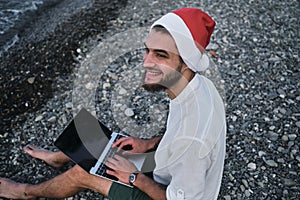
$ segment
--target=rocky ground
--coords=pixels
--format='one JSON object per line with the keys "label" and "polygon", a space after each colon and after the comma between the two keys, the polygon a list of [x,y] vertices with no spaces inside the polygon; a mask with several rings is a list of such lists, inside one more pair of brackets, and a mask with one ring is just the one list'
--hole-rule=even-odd
{"label": "rocky ground", "polygon": [[[107,121],[107,125],[114,129],[120,128],[126,132],[130,128],[134,128],[134,124],[145,133],[153,132],[162,133],[167,108],[163,106],[169,100],[161,94],[158,98],[135,87],[140,83],[135,82],[129,87],[123,83],[136,79],[142,73],[135,68],[140,60],[138,48],[124,52],[120,52],[109,61],[107,67],[101,69],[101,81],[93,82],[95,74],[87,71],[98,60],[93,58],[96,52],[106,51],[105,47],[118,49],[118,40],[135,28],[147,27],[159,16],[180,7],[199,7],[209,13],[217,22],[209,52],[222,77],[221,82],[226,92],[225,100],[226,104],[228,128],[227,139],[227,152],[223,180],[219,199],[300,199],[300,160],[299,145],[300,113],[299,104],[300,100],[299,43],[299,2],[295,0],[281,1],[270,0],[266,1],[194,1],[186,0],[169,2],[165,0],[151,1],[65,1],[40,16],[39,20],[33,22],[21,33],[23,40],[16,46],[2,56],[0,62],[1,73],[0,80],[1,105],[0,136],[1,140],[0,153],[0,176],[22,182],[37,183],[64,171],[67,167],[58,171],[37,160],[33,159],[23,153],[21,147],[29,143],[34,143],[48,149],[54,149],[53,142],[62,129],[72,117],[73,113],[82,104],[90,106],[99,118]],[[84,191],[70,199],[100,199],[99,194],[89,191]],[[92,104],[85,101],[89,95],[96,95]],[[83,91],[95,91],[87,94],[83,98],[79,95]],[[153,113],[160,118],[154,120]],[[126,124],[119,123],[126,120]]]}

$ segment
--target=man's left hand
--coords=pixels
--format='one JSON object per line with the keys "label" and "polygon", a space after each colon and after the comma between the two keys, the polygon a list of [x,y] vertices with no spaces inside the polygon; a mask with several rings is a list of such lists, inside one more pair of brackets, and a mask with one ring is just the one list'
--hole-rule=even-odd
{"label": "man's left hand", "polygon": [[138,171],[136,167],[133,163],[122,157],[118,155],[116,155],[112,158],[109,158],[106,163],[106,166],[110,168],[111,169],[107,169],[106,172],[107,174],[112,175],[118,178],[118,180],[124,183],[126,183],[128,184],[130,174],[134,172]]}

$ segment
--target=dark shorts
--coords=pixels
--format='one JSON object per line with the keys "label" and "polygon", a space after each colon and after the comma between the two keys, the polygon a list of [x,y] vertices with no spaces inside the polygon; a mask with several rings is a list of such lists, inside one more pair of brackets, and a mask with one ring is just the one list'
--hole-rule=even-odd
{"label": "dark shorts", "polygon": [[151,200],[151,199],[148,195],[137,188],[135,187],[132,188],[118,183],[114,182],[111,187],[108,196],[109,200]]}

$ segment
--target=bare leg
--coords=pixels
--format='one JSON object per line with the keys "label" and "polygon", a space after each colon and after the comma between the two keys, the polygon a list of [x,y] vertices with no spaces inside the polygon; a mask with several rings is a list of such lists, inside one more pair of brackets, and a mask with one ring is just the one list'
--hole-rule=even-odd
{"label": "bare leg", "polygon": [[74,195],[83,189],[90,189],[101,193],[106,196],[107,196],[112,183],[110,180],[105,179],[89,174],[77,165],[72,168],[64,173],[49,180],[45,182],[35,185],[17,183],[7,179],[0,179],[0,197],[12,199],[34,199],[39,197],[58,198],[65,198]]}
{"label": "bare leg", "polygon": [[42,160],[51,166],[57,168],[63,167],[66,163],[70,162],[70,160],[66,155],[59,151],[60,152],[53,152],[37,147],[33,145],[28,145],[23,148],[24,152],[35,158]]}

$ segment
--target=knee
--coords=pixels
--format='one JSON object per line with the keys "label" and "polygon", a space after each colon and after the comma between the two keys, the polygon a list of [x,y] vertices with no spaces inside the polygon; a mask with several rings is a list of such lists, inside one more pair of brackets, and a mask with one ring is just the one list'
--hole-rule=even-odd
{"label": "knee", "polygon": [[76,165],[73,167],[67,171],[66,170],[66,174],[69,179],[70,180],[78,186],[82,181],[86,179],[89,175],[84,169],[83,170],[80,166]]}

